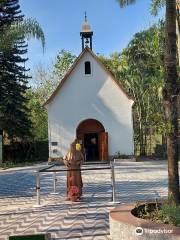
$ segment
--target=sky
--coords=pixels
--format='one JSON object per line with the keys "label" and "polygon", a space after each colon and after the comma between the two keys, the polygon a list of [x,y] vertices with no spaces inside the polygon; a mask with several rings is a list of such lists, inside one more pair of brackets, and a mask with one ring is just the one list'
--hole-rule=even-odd
{"label": "sky", "polygon": [[93,38],[93,51],[97,54],[101,54],[107,56],[116,51],[120,52],[124,48],[125,48],[136,32],[146,29],[159,20],[157,19],[163,15],[163,11],[161,11],[158,17],[151,16],[150,11],[150,4],[151,0],[137,0],[137,4],[121,9],[116,0],[38,0],[19,0],[22,12],[26,18],[35,18],[41,26],[45,34],[46,42],[45,52],[43,53],[42,47],[39,41],[35,40],[28,41],[28,56],[29,60],[27,66],[33,70],[39,64],[40,64],[46,67],[50,66],[54,60],[58,52],[62,49],[68,50],[69,51],[76,55],[80,54],[82,46],[81,45],[80,33],[83,21],[84,21],[84,12],[87,11],[88,22],[89,22],[94,33]]}

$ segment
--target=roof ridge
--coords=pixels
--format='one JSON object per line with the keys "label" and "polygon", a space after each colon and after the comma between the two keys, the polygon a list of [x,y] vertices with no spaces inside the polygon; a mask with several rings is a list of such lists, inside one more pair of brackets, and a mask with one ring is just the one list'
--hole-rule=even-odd
{"label": "roof ridge", "polygon": [[113,73],[109,70],[106,67],[100,60],[96,55],[89,47],[85,47],[83,51],[80,54],[75,60],[74,62],[65,75],[51,95],[45,102],[43,105],[44,106],[45,106],[49,103],[50,103],[52,99],[56,96],[57,92],[60,90],[64,83],[68,78],[79,62],[85,53],[88,52],[92,55],[93,59],[94,57],[95,59],[106,72],[106,73],[110,75],[113,81],[121,90],[127,97],[127,98],[133,100],[134,102],[134,99],[130,96],[129,95],[121,84],[117,82],[117,81]]}

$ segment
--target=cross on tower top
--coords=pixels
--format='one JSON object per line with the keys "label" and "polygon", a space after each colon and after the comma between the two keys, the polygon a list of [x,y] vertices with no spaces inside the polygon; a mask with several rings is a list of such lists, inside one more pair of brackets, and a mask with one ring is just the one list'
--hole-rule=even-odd
{"label": "cross on tower top", "polygon": [[85,10],[85,22],[87,22],[87,15]]}

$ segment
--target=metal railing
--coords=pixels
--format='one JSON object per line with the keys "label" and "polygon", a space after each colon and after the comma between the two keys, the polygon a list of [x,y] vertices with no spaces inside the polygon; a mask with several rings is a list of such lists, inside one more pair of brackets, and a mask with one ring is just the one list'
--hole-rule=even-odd
{"label": "metal railing", "polygon": [[[53,173],[53,193],[51,194],[58,194],[56,191],[57,184],[57,180],[56,173],[59,172],[77,171],[81,170],[81,172],[86,171],[106,170],[109,169],[111,172],[111,180],[112,198],[112,202],[115,203],[116,201],[116,193],[115,182],[115,178],[114,163],[115,165],[114,159],[113,161],[107,162],[96,162],[86,163],[81,166],[81,169],[69,169],[64,167],[63,166],[64,165],[59,166],[61,169],[51,169],[54,167],[58,167],[58,165],[55,164],[44,168],[36,171],[36,192],[37,198],[35,207],[36,206],[41,206],[41,196],[40,191],[41,187],[40,182],[40,174],[43,173]],[[85,167],[91,164],[99,164],[97,165],[101,167]]]}

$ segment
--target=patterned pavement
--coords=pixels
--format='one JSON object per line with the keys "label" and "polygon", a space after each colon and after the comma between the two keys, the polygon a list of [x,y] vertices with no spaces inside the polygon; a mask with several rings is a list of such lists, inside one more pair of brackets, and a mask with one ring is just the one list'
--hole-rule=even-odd
{"label": "patterned pavement", "polygon": [[[66,183],[66,174],[61,172],[57,174],[57,195],[52,195],[53,189],[52,173],[43,173],[41,176],[41,202],[42,206],[38,208],[33,207],[36,203],[35,178],[35,173],[34,169],[22,169],[18,171],[0,171],[0,240],[6,240],[11,235],[16,235],[49,232],[53,240],[61,239],[104,240],[109,239],[109,229],[108,216],[109,210],[115,206],[111,201],[111,191],[110,170],[89,171],[83,172],[83,182],[84,186],[83,191],[83,197],[81,202],[73,203],[65,201]],[[140,200],[152,199],[167,196],[167,166],[166,161],[153,161],[149,162],[126,162],[116,163],[115,169],[116,185],[116,200],[121,203],[134,202]]]}

